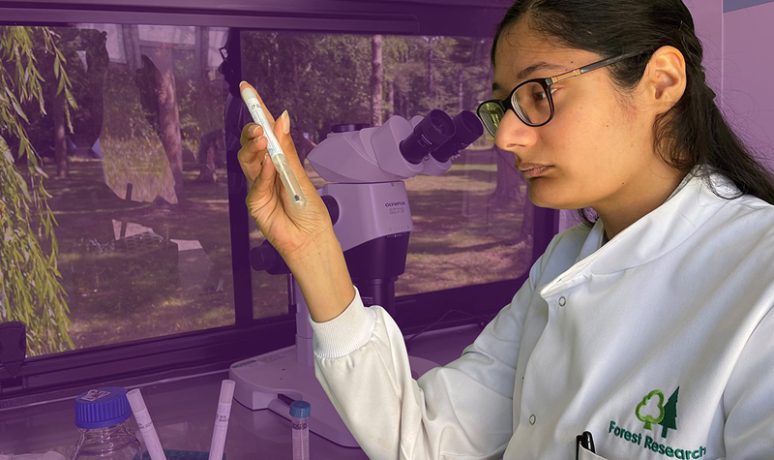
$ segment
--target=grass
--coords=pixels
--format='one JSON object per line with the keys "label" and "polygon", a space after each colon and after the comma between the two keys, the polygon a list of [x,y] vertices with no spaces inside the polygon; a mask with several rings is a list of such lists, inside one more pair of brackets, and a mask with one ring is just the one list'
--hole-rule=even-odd
{"label": "grass", "polygon": [[[184,162],[184,181],[181,196],[174,196],[174,183],[160,144],[141,140],[120,141],[107,139],[103,141],[104,161],[73,159],[68,179],[49,179],[46,184],[59,225],[57,231],[60,244],[60,266],[73,320],[71,333],[78,348],[140,339],[233,324],[233,287],[226,178],[213,184],[197,183],[198,165],[190,158]],[[420,176],[406,181],[414,227],[410,240],[406,271],[396,282],[396,296],[494,281],[517,276],[528,268],[532,241],[519,239],[524,214],[523,201],[497,206],[492,198],[497,178],[496,158],[491,151],[478,151],[459,158],[447,174],[439,177]],[[256,319],[286,313],[286,278],[252,271],[254,312]],[[126,235],[146,229],[159,236],[144,240],[131,250],[117,251],[123,230]],[[197,241],[202,250],[179,252],[169,239]],[[257,246],[263,238],[253,224],[250,245]],[[317,186],[323,183],[313,170],[307,168],[310,177]],[[132,184],[132,200],[126,200],[127,184]],[[45,165],[50,174],[54,165]]]}

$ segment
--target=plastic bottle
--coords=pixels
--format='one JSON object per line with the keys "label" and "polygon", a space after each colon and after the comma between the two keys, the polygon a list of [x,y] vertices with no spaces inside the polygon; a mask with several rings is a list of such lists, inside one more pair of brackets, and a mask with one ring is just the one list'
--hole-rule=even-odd
{"label": "plastic bottle", "polygon": [[81,434],[71,460],[133,460],[141,455],[140,443],[129,426],[128,421],[131,411],[126,395],[126,389],[118,387],[104,387],[91,390],[75,399],[75,422]]}
{"label": "plastic bottle", "polygon": [[297,400],[291,403],[290,408],[290,414],[292,421],[292,434],[293,460],[310,460],[309,441],[309,433],[308,422],[311,411],[311,406],[307,401]]}

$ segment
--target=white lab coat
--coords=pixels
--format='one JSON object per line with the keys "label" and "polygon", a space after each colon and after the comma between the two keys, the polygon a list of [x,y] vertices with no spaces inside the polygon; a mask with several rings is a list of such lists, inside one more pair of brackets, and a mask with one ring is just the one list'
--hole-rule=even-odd
{"label": "white lab coat", "polygon": [[[575,459],[575,436],[587,430],[593,434],[598,454],[607,459],[774,459],[774,206],[748,195],[728,201],[715,195],[705,179],[689,176],[671,198],[602,246],[603,224],[575,227],[555,237],[517,294],[458,359],[412,380],[401,331],[381,307],[364,308],[359,295],[337,319],[313,325],[317,377],[349,428],[370,459]],[[734,196],[736,189],[720,175],[711,176],[718,193]]]}

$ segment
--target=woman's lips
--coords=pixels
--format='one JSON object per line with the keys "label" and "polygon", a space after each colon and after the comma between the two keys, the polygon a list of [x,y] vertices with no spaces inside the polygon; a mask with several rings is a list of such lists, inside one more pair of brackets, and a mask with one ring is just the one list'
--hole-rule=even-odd
{"label": "woman's lips", "polygon": [[543,176],[552,166],[548,165],[530,164],[523,164],[518,167],[524,177],[528,179]]}

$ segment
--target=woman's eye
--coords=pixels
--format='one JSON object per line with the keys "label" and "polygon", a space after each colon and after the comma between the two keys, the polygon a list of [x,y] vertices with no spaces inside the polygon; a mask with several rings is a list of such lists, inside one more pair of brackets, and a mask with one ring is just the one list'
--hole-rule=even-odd
{"label": "woman's eye", "polygon": [[546,100],[547,98],[545,91],[537,91],[533,93],[533,100],[537,102],[540,102]]}
{"label": "woman's eye", "polygon": [[[542,102],[547,100],[547,96],[545,91],[541,90],[533,92],[533,100],[537,102]],[[555,88],[550,88],[551,94],[552,96],[556,93],[557,89]]]}

